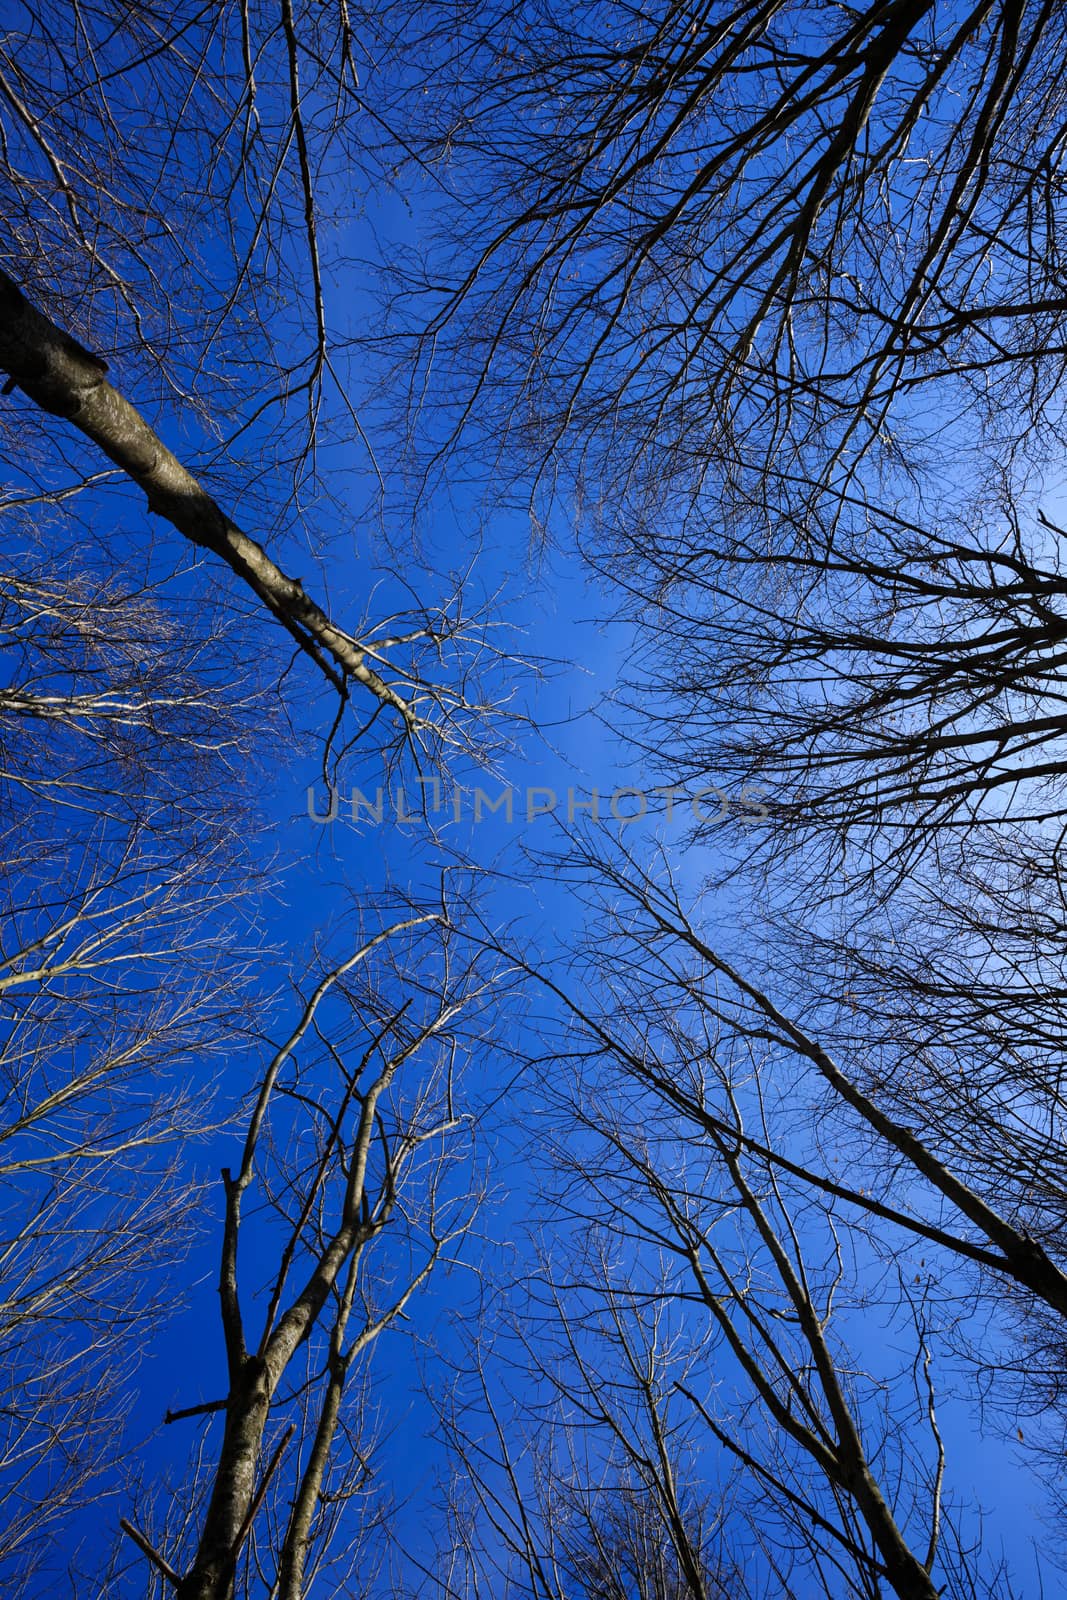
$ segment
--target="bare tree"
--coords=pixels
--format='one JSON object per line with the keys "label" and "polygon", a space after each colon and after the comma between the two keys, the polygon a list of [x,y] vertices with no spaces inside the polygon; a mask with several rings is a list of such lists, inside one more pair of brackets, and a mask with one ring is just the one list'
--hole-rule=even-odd
{"label": "bare tree", "polygon": [[[441,1414],[449,1471],[449,1522],[428,1592],[552,1597],[788,1595],[988,1595],[1015,1592],[972,1539],[962,1544],[934,1402],[932,1347],[919,1305],[886,1319],[898,1341],[910,1328],[915,1356],[892,1371],[848,1350],[843,1333],[857,1313],[882,1316],[886,1308],[830,1216],[749,1162],[738,1186],[677,1117],[656,1126],[656,1106],[619,1083],[578,1112],[581,1130],[561,1153],[553,1228],[537,1272],[509,1295],[512,1335],[466,1345],[453,1393]],[[759,1214],[766,1254],[745,1231],[746,1213]],[[492,1323],[500,1330],[508,1313],[494,1302]],[[647,1114],[635,1136],[638,1103]],[[823,1251],[814,1234],[826,1223]]]}
{"label": "bare tree", "polygon": [[0,841],[0,1348],[4,1373],[0,1473],[5,1529],[0,1549],[4,1588],[13,1594],[51,1567],[73,1514],[92,1497],[114,1490],[133,1372],[153,1330],[181,1292],[172,1272],[192,1237],[196,1187],[182,1151],[219,1117],[215,1080],[246,1027],[241,897],[255,892],[259,875],[240,838],[255,826],[247,789],[250,725],[269,722],[268,707],[225,657],[235,629],[206,608],[186,610],[164,582],[116,569],[105,553],[86,553],[68,501],[24,490],[8,494],[0,514]]}
{"label": "bare tree", "polygon": [[638,1493],[621,1490],[589,1521],[588,1542],[576,1547],[571,1558],[580,1592],[592,1600],[622,1600],[633,1594],[640,1600],[684,1600],[685,1596],[728,1593],[720,1576],[705,1574],[700,1553],[703,1542],[695,1517],[684,1529],[683,1537],[665,1537],[666,1530],[657,1514],[659,1508]]}
{"label": "bare tree", "polygon": [[[218,1288],[227,1377],[221,1398],[175,1411],[167,1421],[223,1412],[222,1434],[200,1455],[204,1493],[182,1495],[164,1514],[164,1533],[153,1540],[130,1521],[125,1530],[176,1594],[226,1600],[235,1592],[273,1594],[296,1600],[328,1565],[329,1545],[366,1475],[371,1441],[345,1425],[346,1403],[375,1342],[405,1316],[412,1297],[439,1263],[453,1259],[476,1201],[468,1158],[470,1113],[462,1110],[457,1073],[470,1043],[460,1030],[461,1013],[476,1019],[491,978],[477,973],[443,912],[412,914],[358,940],[353,952],[324,972],[304,1003],[296,1024],[265,1065],[237,1166],[222,1173],[225,1200]],[[253,1331],[245,1278],[254,1271],[268,1302]],[[257,1189],[262,1200],[251,1213],[246,1202]],[[239,1273],[238,1251],[253,1264]]]}
{"label": "bare tree", "polygon": [[618,489],[673,481],[727,493],[731,484],[760,483],[767,502],[840,490],[869,451],[891,475],[925,433],[925,390],[938,390],[942,449],[965,443],[970,428],[1001,455],[1058,433],[1065,305],[1061,272],[1063,93],[1057,70],[1064,19],[1055,5],[984,1],[964,9],[928,2],[832,8],[813,0],[771,0],[766,4],[525,5],[506,0],[460,20],[427,111],[426,153],[436,155],[459,201],[461,225],[409,287],[438,296],[427,359],[441,360],[440,336],[454,316],[462,326],[453,356],[476,388],[505,384],[509,445],[544,463],[555,445],[578,449],[595,502],[594,463]]}
{"label": "bare tree", "polygon": [[[552,1289],[545,1259],[521,1287],[496,1284],[478,1319],[464,1319],[454,1383],[435,1395],[445,1456],[445,1518],[432,1567],[421,1573],[428,1594],[534,1596],[541,1600],[588,1600],[632,1593],[648,1600],[706,1599],[760,1593],[759,1576],[747,1570],[731,1493],[719,1483],[700,1493],[705,1474],[691,1431],[670,1402],[669,1337],[646,1348],[617,1302],[619,1340],[598,1340],[588,1278],[577,1302],[564,1300]],[[665,1327],[670,1316],[665,1299],[642,1323]],[[531,1317],[530,1290],[541,1317]]]}
{"label": "bare tree", "polygon": [[[543,1135],[559,1173],[540,1205],[553,1216],[545,1245],[546,1288],[515,1300],[520,1342],[518,1419],[502,1422],[484,1387],[496,1453],[473,1448],[487,1424],[453,1425],[483,1513],[554,1571],[562,1537],[520,1514],[537,1492],[516,1439],[536,1439],[553,1426],[577,1444],[583,1466],[574,1477],[553,1458],[550,1481],[579,1482],[594,1499],[603,1461],[626,1469],[656,1500],[663,1537],[679,1526],[671,1495],[708,1495],[730,1461],[748,1535],[725,1533],[735,1553],[746,1536],[759,1555],[752,1582],[773,1574],[780,1593],[1011,1594],[1009,1576],[986,1557],[962,1510],[966,1494],[938,1427],[937,1378],[950,1390],[959,1358],[988,1365],[990,1381],[1009,1399],[1010,1375],[997,1374],[1000,1333],[1036,1318],[1060,1325],[1067,1308],[1060,1239],[1034,1236],[1046,1215],[999,1185],[887,1114],[804,1029],[709,946],[669,885],[627,862],[574,858],[576,881],[592,884],[603,915],[591,928],[580,991],[550,982],[571,1020],[571,1035],[555,1064]],[[493,1513],[501,1495],[512,1511]]]}
{"label": "bare tree", "polygon": [[244,1024],[241,988],[243,956],[229,947],[235,888],[211,857],[191,863],[141,834],[132,834],[120,859],[76,864],[69,850],[32,848],[25,834],[6,862],[0,896],[0,922],[5,946],[0,984],[0,1341],[4,1374],[0,1483],[9,1514],[0,1557],[11,1593],[28,1570],[45,1565],[44,1537],[52,1539],[93,1478],[110,1473],[118,1456],[130,1374],[154,1324],[180,1291],[171,1274],[189,1240],[196,1190],[178,1152],[218,1115],[214,1081]]}
{"label": "bare tree", "polygon": [[[1058,816],[1062,578],[1058,531],[1043,515],[1033,473],[1055,468],[1066,304],[1056,262],[1063,204],[1057,164],[1065,109],[1056,66],[1061,15],[1050,5],[881,5],[841,10],[793,1],[765,6],[481,7],[453,51],[454,94],[424,97],[459,208],[447,253],[411,283],[412,319],[428,318],[427,347],[458,395],[460,425],[483,419],[515,457],[570,470],[590,537],[584,547],[639,622],[628,690],[659,781],[762,787],[768,811],[765,850],[794,869],[807,846],[835,858],[819,889],[848,869],[892,878],[929,850],[960,848],[976,820]],[[456,385],[449,359],[471,369]]]}
{"label": "bare tree", "polygon": [[[0,366],[23,392],[44,410],[70,420],[146,493],[149,511],[166,519],[191,542],[222,558],[290,634],[302,652],[309,655],[344,701],[353,682],[400,716],[409,737],[434,727],[430,702],[440,702],[444,730],[461,707],[456,695],[420,684],[417,675],[410,687],[382,654],[390,646],[375,639],[360,640],[340,629],[306,593],[300,580],[287,577],[260,543],[243,532],[169,450],[142,417],[103,376],[105,365],[29,304],[9,277],[0,278]],[[415,628],[397,643],[408,648],[422,643],[436,651],[449,640],[449,632]]]}
{"label": "bare tree", "polygon": [[[468,617],[462,586],[451,580],[440,601],[425,601],[409,537],[401,559],[385,549],[385,520],[368,506],[359,579],[332,574],[351,620],[342,625],[324,597],[327,578],[296,578],[351,518],[352,499],[367,500],[351,457],[381,478],[358,421],[348,330],[352,255],[344,233],[401,148],[363,96],[360,73],[388,60],[389,24],[374,12],[282,0],[270,15],[227,4],[208,13],[183,7],[165,20],[145,10],[73,4],[56,13],[21,4],[0,48],[0,100],[8,122],[0,169],[9,225],[0,245],[0,366],[8,375],[8,420],[18,415],[16,453],[39,435],[32,407],[68,423],[94,448],[71,453],[82,478],[97,477],[107,458],[142,494],[125,544],[131,561],[153,544],[153,515],[226,565],[340,699],[340,712],[354,694],[360,725],[397,718],[392,743],[433,752],[473,737],[471,723],[489,709],[473,671],[484,653],[485,618]],[[388,580],[395,601],[376,619],[361,615],[378,583]],[[54,459],[70,450],[72,435],[51,421],[44,436]],[[136,126],[136,159],[118,129]],[[183,436],[192,448],[175,453],[163,440]],[[284,678],[285,655],[276,651],[272,670]]]}

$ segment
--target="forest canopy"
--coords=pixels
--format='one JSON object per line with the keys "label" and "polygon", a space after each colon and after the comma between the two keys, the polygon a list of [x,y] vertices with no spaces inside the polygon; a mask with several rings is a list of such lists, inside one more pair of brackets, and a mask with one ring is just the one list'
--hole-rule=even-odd
{"label": "forest canopy", "polygon": [[706,0],[271,1],[267,6],[13,0],[0,24],[0,1106],[0,1584],[5,1594],[299,1600],[311,1593],[427,1600],[756,1600],[1052,1594],[1061,1575],[1067,1373],[1067,1148],[1064,1144],[1067,516],[1062,470],[1067,319],[1067,15],[1050,0]]}

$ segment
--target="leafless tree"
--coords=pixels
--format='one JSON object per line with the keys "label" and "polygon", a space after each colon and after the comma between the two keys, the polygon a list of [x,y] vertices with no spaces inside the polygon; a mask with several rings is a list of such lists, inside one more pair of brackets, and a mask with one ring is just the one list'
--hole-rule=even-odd
{"label": "leafless tree", "polygon": [[241,992],[244,958],[230,946],[236,890],[220,863],[188,860],[135,832],[119,859],[78,860],[59,846],[34,849],[25,834],[5,863],[0,899],[4,952],[0,988],[0,1335],[4,1380],[0,1481],[8,1516],[0,1555],[9,1592],[44,1558],[43,1550],[97,1472],[114,1468],[131,1371],[154,1323],[180,1291],[170,1275],[188,1240],[195,1189],[180,1150],[219,1115],[214,1081],[245,1025]]}
{"label": "leafless tree", "polygon": [[[409,537],[402,570],[392,571],[380,520],[368,508],[361,584],[340,583],[350,621],[342,625],[324,597],[326,579],[291,577],[291,561],[317,560],[339,522],[350,522],[353,448],[375,472],[354,407],[358,382],[348,349],[352,222],[388,169],[382,118],[364,98],[360,77],[387,45],[388,24],[374,12],[281,0],[270,16],[237,4],[157,16],[153,9],[73,4],[57,12],[20,4],[0,46],[0,101],[6,117],[0,176],[9,224],[0,245],[0,366],[8,375],[6,415],[16,456],[41,438],[34,407],[51,417],[44,435],[54,460],[71,449],[82,480],[110,464],[148,503],[124,497],[129,560],[154,544],[151,517],[161,518],[193,545],[223,563],[317,670],[310,689],[328,684],[344,706],[354,696],[359,724],[395,719],[395,744],[414,743],[422,757],[473,737],[471,724],[489,709],[475,669],[489,664],[484,619],[467,615],[463,586],[453,581],[434,603],[421,596]],[[387,577],[396,603],[375,619],[362,615]],[[284,678],[286,657],[268,631],[259,653]],[[163,440],[184,437],[192,447],[180,457]],[[79,450],[67,424],[93,448]]]}
{"label": "leafless tree", "polygon": [[[846,1249],[911,1266],[925,1310],[966,1365],[984,1367],[984,1382],[1014,1425],[1019,1411],[1040,1416],[1049,1445],[1062,1433],[1064,1284],[1063,1165],[1052,1065],[1058,1034],[1055,992],[1043,992],[1049,1020],[1036,1011],[1030,1037],[1012,1033],[1001,984],[968,983],[967,975],[927,968],[920,983],[911,950],[897,952],[910,987],[870,960],[845,974],[857,989],[826,994],[818,950],[797,952],[798,971],[783,975],[780,944],[771,971],[751,953],[725,955],[706,918],[688,910],[666,872],[600,851],[594,861],[603,907],[595,927],[591,998],[566,1003],[577,1014],[590,1057],[634,1086],[631,1100],[619,1089],[615,1140],[619,1159],[635,1142],[633,1130],[660,1116],[661,1205],[674,1205],[670,1141],[689,1129],[718,1171],[748,1159],[803,1211],[829,1205]],[[612,1102],[611,1080],[599,1069],[588,1103]],[[594,858],[578,853],[573,864],[580,880],[591,881]],[[1025,1011],[1022,992],[1035,975],[1022,957],[1018,1013]],[[955,1004],[958,1027],[948,1033],[945,1015]],[[1039,1053],[1043,1025],[1051,1031],[1047,1053]]]}
{"label": "leafless tree", "polygon": [[[427,1592],[551,1597],[772,1595],[1011,1594],[1007,1578],[960,1537],[935,1405],[931,1345],[919,1315],[886,1316],[898,1341],[910,1326],[915,1363],[893,1371],[848,1351],[844,1331],[857,1316],[885,1315],[883,1300],[831,1216],[748,1159],[731,1173],[677,1116],[657,1122],[653,1104],[635,1132],[639,1090],[616,1081],[580,1114],[581,1133],[560,1156],[565,1175],[539,1272],[511,1295],[512,1335],[466,1344],[454,1391],[441,1410],[449,1473],[449,1524]],[[743,1225],[755,1213],[765,1229],[764,1253]],[[493,1326],[499,1330],[507,1313],[494,1303]],[[813,1235],[824,1224],[823,1252]]]}
{"label": "leafless tree", "polygon": [[[986,1557],[964,1510],[967,1491],[938,1426],[938,1388],[950,1388],[961,1357],[990,1365],[992,1382],[1008,1390],[996,1356],[1004,1327],[1062,1323],[1067,1310],[1062,1242],[1021,1179],[1013,1195],[1000,1171],[981,1181],[979,1162],[896,1121],[820,1043],[711,947],[669,884],[633,862],[576,856],[572,867],[602,907],[578,976],[554,989],[570,1019],[570,1036],[554,1063],[542,1139],[558,1173],[539,1209],[547,1212],[542,1288],[523,1283],[513,1303],[520,1351],[510,1357],[513,1415],[505,1416],[486,1361],[471,1423],[459,1405],[445,1420],[474,1501],[459,1548],[469,1552],[482,1516],[482,1561],[502,1538],[531,1575],[529,1593],[566,1593],[560,1581],[568,1485],[592,1507],[613,1482],[631,1482],[652,1499],[660,1534],[678,1549],[679,1505],[723,1493],[726,1548],[758,1556],[744,1577],[757,1586],[772,1574],[776,1593],[993,1595],[1013,1592],[1007,1573]],[[553,1433],[564,1456],[538,1457],[538,1441]]]}
{"label": "leafless tree", "polygon": [[[222,1427],[199,1454],[204,1484],[163,1509],[163,1532],[152,1539],[132,1521],[123,1525],[165,1586],[180,1596],[228,1600],[233,1593],[270,1594],[297,1600],[329,1565],[329,1544],[340,1528],[347,1563],[371,1443],[345,1414],[373,1344],[406,1316],[410,1300],[438,1264],[453,1259],[478,1197],[469,1162],[470,1112],[463,1109],[458,1076],[463,1057],[484,1034],[484,1003],[492,975],[478,971],[443,911],[406,916],[358,940],[354,951],[324,972],[304,1002],[296,1025],[270,1057],[256,1093],[237,1167],[223,1170],[224,1209],[218,1288],[226,1371],[223,1396],[168,1414],[168,1421],[222,1412]],[[255,1274],[268,1305],[253,1317],[246,1278]]]}
{"label": "leafless tree", "polygon": [[[619,1341],[597,1340],[588,1292],[562,1310],[544,1263],[513,1297],[497,1282],[477,1321],[466,1321],[452,1352],[461,1351],[453,1385],[436,1395],[444,1454],[445,1519],[434,1564],[420,1575],[427,1591],[452,1597],[485,1595],[536,1596],[540,1600],[586,1600],[624,1594],[659,1600],[754,1595],[760,1590],[733,1539],[738,1531],[730,1516],[730,1495],[718,1484],[701,1499],[699,1453],[683,1420],[665,1412],[670,1386],[662,1341],[651,1352],[635,1342],[617,1303]],[[535,1335],[529,1294],[544,1316]],[[662,1324],[668,1316],[665,1302],[651,1316]]]}
{"label": "leafless tree", "polygon": [[1064,18],[1051,3],[882,4],[837,8],[811,0],[729,3],[532,6],[505,0],[454,20],[454,47],[433,57],[440,81],[428,103],[426,143],[461,204],[461,224],[408,290],[438,295],[427,357],[441,359],[441,335],[457,315],[463,329],[454,354],[476,388],[505,384],[509,444],[544,462],[558,443],[605,470],[614,488],[644,482],[710,484],[718,496],[732,483],[761,481],[768,503],[818,489],[837,492],[869,450],[891,474],[924,435],[926,390],[938,390],[942,444],[966,441],[960,420],[1008,450],[1058,432],[1065,304],[1061,277],[1063,93],[1057,70]]}
{"label": "leafless tree", "polygon": [[571,1557],[580,1592],[592,1600],[622,1600],[633,1594],[640,1600],[680,1600],[694,1593],[728,1594],[720,1575],[705,1574],[701,1550],[703,1542],[697,1518],[684,1519],[682,1537],[667,1538],[655,1504],[633,1492],[622,1490],[590,1519],[588,1543],[575,1549]]}
{"label": "leafless tree", "polygon": [[26,487],[7,495],[0,511],[0,841],[0,1348],[4,1373],[0,1473],[5,1532],[0,1548],[4,1587],[10,1593],[53,1563],[70,1516],[95,1495],[112,1489],[134,1372],[152,1330],[181,1291],[172,1271],[191,1238],[196,1186],[182,1150],[220,1115],[215,1079],[246,1028],[242,896],[255,891],[259,872],[240,839],[255,824],[248,794],[250,726],[269,724],[269,708],[226,657],[235,629],[206,608],[185,610],[166,585],[79,547],[81,531],[65,497],[37,496]]}
{"label": "leafless tree", "polygon": [[[205,1074],[234,1051],[245,959],[225,923],[228,902],[255,879],[233,866],[249,807],[249,751],[270,748],[278,707],[300,726],[312,717],[334,757],[374,727],[389,753],[411,754],[421,774],[452,749],[468,750],[491,703],[483,682],[500,657],[467,607],[463,567],[428,601],[411,538],[390,550],[380,505],[361,479],[379,472],[356,413],[363,380],[349,346],[354,227],[399,147],[361,86],[393,26],[375,12],[282,0],[270,15],[239,4],[172,11],[80,0],[64,8],[18,5],[0,35],[0,346],[4,553],[0,561],[0,773],[4,842],[14,839],[2,933],[11,1047],[3,1059],[11,1120],[10,1257],[24,1370],[41,1368],[24,1409],[41,1436],[53,1401],[52,1460],[76,1437],[112,1460],[120,1440],[88,1402],[105,1366],[122,1392],[122,1318],[175,1291],[163,1275],[162,1179],[187,1133],[213,1116],[186,1064]],[[272,1563],[281,1593],[301,1594],[363,1472],[339,1406],[348,1373],[450,1245],[462,1218],[436,1147],[465,1124],[451,1103],[455,1012],[472,998],[440,917],[427,918],[443,947],[432,983],[425,946],[409,933],[403,996],[355,980],[378,938],[327,974],[267,1074],[239,1164],[226,1182],[223,1324],[228,1360],[226,1427],[201,1505],[193,1482],[176,1494],[163,1543],[182,1568],[181,1594],[228,1594]],[[248,1338],[235,1264],[242,1195],[255,1181],[276,1223],[276,1274],[263,1340]],[[10,1502],[38,1503],[11,1541],[25,1551],[48,1494],[18,1478],[30,1456],[21,1421],[11,1431]],[[340,533],[346,558],[304,580],[289,575],[317,563]],[[270,1434],[282,1406],[301,1420],[291,1450]],[[417,1052],[434,1063],[409,1093],[403,1069]],[[83,1261],[72,1242],[75,1217],[94,1219]],[[80,1355],[59,1327],[102,1331]],[[342,996],[350,1024],[317,1031]],[[87,1482],[81,1465],[54,1508]],[[141,1172],[140,1209],[122,1200]],[[324,687],[333,697],[324,721],[314,700]]]}
{"label": "leafless tree", "polygon": [[[457,236],[410,286],[415,323],[430,316],[427,348],[446,370],[464,422],[485,416],[512,456],[571,463],[592,559],[636,611],[639,635],[629,686],[660,781],[763,786],[770,814],[767,849],[846,850],[887,876],[913,862],[933,836],[959,843],[976,819],[1057,815],[1062,578],[1058,531],[1041,515],[1039,489],[1026,475],[1055,463],[1066,303],[1058,276],[1064,103],[1056,65],[1061,14],[1049,5],[829,7],[792,1],[766,5],[484,6],[458,30],[452,92],[423,97],[456,198]],[[447,369],[451,320],[456,319],[455,362],[475,362],[465,385]]]}

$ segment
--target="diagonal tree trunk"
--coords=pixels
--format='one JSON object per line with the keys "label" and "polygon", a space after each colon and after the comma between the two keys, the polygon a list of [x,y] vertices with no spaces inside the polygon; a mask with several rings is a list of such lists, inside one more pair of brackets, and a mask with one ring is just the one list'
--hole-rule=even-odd
{"label": "diagonal tree trunk", "polygon": [[15,282],[0,270],[0,369],[10,374],[5,393],[17,387],[41,409],[70,421],[147,494],[149,510],[161,516],[194,544],[219,556],[254,593],[318,666],[330,683],[346,697],[349,683],[355,682],[400,716],[413,732],[425,724],[408,700],[388,684],[368,662],[365,647],[339,627],[305,591],[300,580],[287,576],[263,547],[238,526],[168,448],[132,404],[106,380],[107,362],[90,353],[27,300]]}

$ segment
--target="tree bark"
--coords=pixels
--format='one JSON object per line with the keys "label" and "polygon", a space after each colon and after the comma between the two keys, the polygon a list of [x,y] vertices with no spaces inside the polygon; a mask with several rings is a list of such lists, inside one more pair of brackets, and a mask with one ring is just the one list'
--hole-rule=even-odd
{"label": "tree bark", "polygon": [[107,363],[89,352],[29,302],[13,280],[0,269],[0,369],[10,374],[6,392],[15,386],[44,411],[70,421],[145,492],[150,510],[161,516],[190,541],[220,557],[278,619],[339,692],[346,694],[349,681],[356,681],[413,727],[423,725],[408,702],[369,665],[358,642],[338,628],[304,589],[300,580],[288,577],[258,542],[243,532],[173,454],[135,408],[106,380]]}

